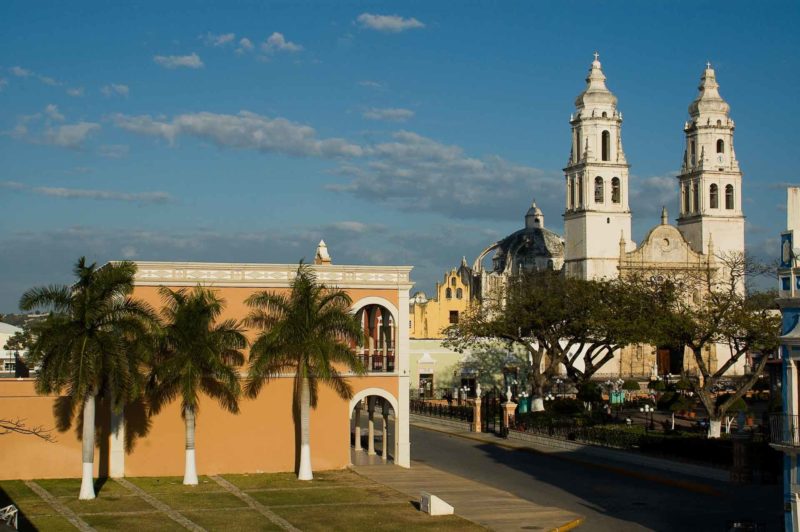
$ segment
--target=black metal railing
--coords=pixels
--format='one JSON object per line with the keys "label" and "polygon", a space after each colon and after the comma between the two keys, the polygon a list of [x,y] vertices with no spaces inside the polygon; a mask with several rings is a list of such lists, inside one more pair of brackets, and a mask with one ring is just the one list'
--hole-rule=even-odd
{"label": "black metal railing", "polygon": [[372,351],[364,349],[358,355],[367,371],[370,372],[386,372],[390,373],[395,371],[395,357],[394,350],[383,350],[377,349]]}
{"label": "black metal railing", "polygon": [[800,447],[800,416],[796,415],[776,414],[771,414],[769,419],[770,423],[770,435],[771,443],[783,446]]}
{"label": "black metal railing", "polygon": [[471,405],[462,406],[438,404],[419,400],[409,400],[411,414],[412,413],[432,417],[444,418],[468,422],[474,422],[474,407]]}

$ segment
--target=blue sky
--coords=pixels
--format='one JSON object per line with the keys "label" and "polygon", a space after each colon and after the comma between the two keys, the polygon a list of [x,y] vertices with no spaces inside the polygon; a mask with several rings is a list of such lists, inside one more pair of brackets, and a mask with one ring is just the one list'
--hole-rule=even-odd
{"label": "blue sky", "polygon": [[14,311],[21,292],[34,285],[69,281],[71,265],[80,254],[100,262],[113,259],[290,262],[312,257],[318,239],[325,238],[335,263],[413,264],[416,288],[431,292],[433,283],[465,256],[471,261],[486,245],[520,227],[527,206],[535,196],[551,229],[561,233],[564,198],[562,169],[569,154],[569,118],[596,49],[625,118],[623,140],[631,171],[631,202],[636,240],[657,222],[662,203],[676,215],[677,173],[683,152],[682,127],[706,60],[711,60],[736,124],[735,149],[743,171],[748,248],[770,256],[785,222],[785,184],[800,182],[797,143],[800,3],[794,2],[401,2],[130,2],[4,2],[0,12],[0,194],[5,210],[0,219],[0,311]]}

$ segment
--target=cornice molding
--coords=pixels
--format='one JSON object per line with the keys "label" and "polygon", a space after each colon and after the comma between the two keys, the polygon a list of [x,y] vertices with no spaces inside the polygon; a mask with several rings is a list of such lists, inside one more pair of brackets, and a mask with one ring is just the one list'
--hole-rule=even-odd
{"label": "cornice molding", "polygon": [[[138,286],[193,286],[199,284],[221,287],[288,287],[295,276],[297,269],[297,264],[202,263],[188,262],[156,262],[136,261],[137,271],[133,283]],[[315,272],[319,281],[329,285],[341,288],[364,288],[409,289],[414,285],[410,278],[411,266],[309,265]]]}

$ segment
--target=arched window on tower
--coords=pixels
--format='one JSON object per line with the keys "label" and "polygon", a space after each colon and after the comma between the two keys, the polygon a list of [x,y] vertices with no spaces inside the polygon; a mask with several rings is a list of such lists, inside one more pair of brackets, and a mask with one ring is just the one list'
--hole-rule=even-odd
{"label": "arched window on tower", "polygon": [[695,144],[693,140],[692,140],[689,147],[690,159],[691,164],[693,167],[696,163]]}
{"label": "arched window on tower", "polygon": [[684,185],[683,188],[683,212],[688,214],[689,210],[689,205],[691,205],[691,203],[689,203],[689,185]]}
{"label": "arched window on tower", "polygon": [[575,181],[574,177],[570,177],[568,181],[569,197],[569,208],[574,210],[575,206]]}
{"label": "arched window on tower", "polygon": [[730,210],[734,209],[734,189],[733,185],[728,184],[725,188],[725,207]]}
{"label": "arched window on tower", "polygon": [[710,192],[709,197],[709,207],[713,209],[717,209],[719,205],[718,196],[718,186],[715,184],[711,184],[709,191]]}
{"label": "arched window on tower", "polygon": [[599,176],[595,178],[594,191],[594,199],[595,203],[604,203],[604,183],[603,178]]}
{"label": "arched window on tower", "polygon": [[462,288],[457,288],[456,291],[456,298],[458,299],[462,299],[463,297],[463,292]]}
{"label": "arched window on tower", "polygon": [[450,287],[446,288],[445,295],[446,299],[451,299],[452,297],[452,291]]}
{"label": "arched window on tower", "polygon": [[724,153],[724,142],[722,139],[718,139],[716,145],[716,153],[720,154]]}
{"label": "arched window on tower", "polygon": [[584,203],[583,182],[582,176],[579,175],[577,179],[578,197],[578,207],[582,207]]}
{"label": "arched window on tower", "polygon": [[610,133],[607,131],[603,131],[601,135],[602,155],[602,161],[610,161]]}
{"label": "arched window on tower", "polygon": [[620,203],[621,199],[620,179],[617,177],[613,177],[611,183],[611,198],[613,203]]}
{"label": "arched window on tower", "polygon": [[699,195],[698,184],[694,183],[692,187],[692,209],[695,213],[699,212]]}

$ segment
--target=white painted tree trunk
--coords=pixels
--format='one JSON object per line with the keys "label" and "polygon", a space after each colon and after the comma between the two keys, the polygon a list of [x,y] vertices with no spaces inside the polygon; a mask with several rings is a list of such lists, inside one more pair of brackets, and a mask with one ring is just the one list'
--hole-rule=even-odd
{"label": "white painted tree trunk", "polygon": [[196,468],[195,449],[195,414],[193,408],[187,408],[184,413],[185,421],[185,472],[183,482],[184,485],[190,485],[194,486],[198,484],[198,480]]}
{"label": "white painted tree trunk", "polygon": [[95,493],[93,483],[93,468],[95,437],[95,408],[96,400],[95,395],[89,394],[85,399],[83,407],[82,453],[82,478],[79,496],[79,500],[90,500],[95,498]]}
{"label": "white painted tree trunk", "polygon": [[722,423],[720,419],[711,419],[709,423],[709,427],[707,436],[709,439],[720,438],[721,436],[721,425]]}
{"label": "white painted tree trunk", "polygon": [[545,410],[543,397],[539,396],[533,396],[531,403],[531,412],[540,412]]}
{"label": "white painted tree trunk", "polygon": [[300,460],[298,474],[298,480],[313,480],[311,460],[310,441],[310,393],[309,384],[307,379],[303,379],[301,386],[300,409],[300,434],[301,438],[300,447]]}
{"label": "white painted tree trunk", "polygon": [[725,431],[726,435],[731,433],[731,426],[733,422],[734,418],[730,416],[726,416],[725,421]]}

